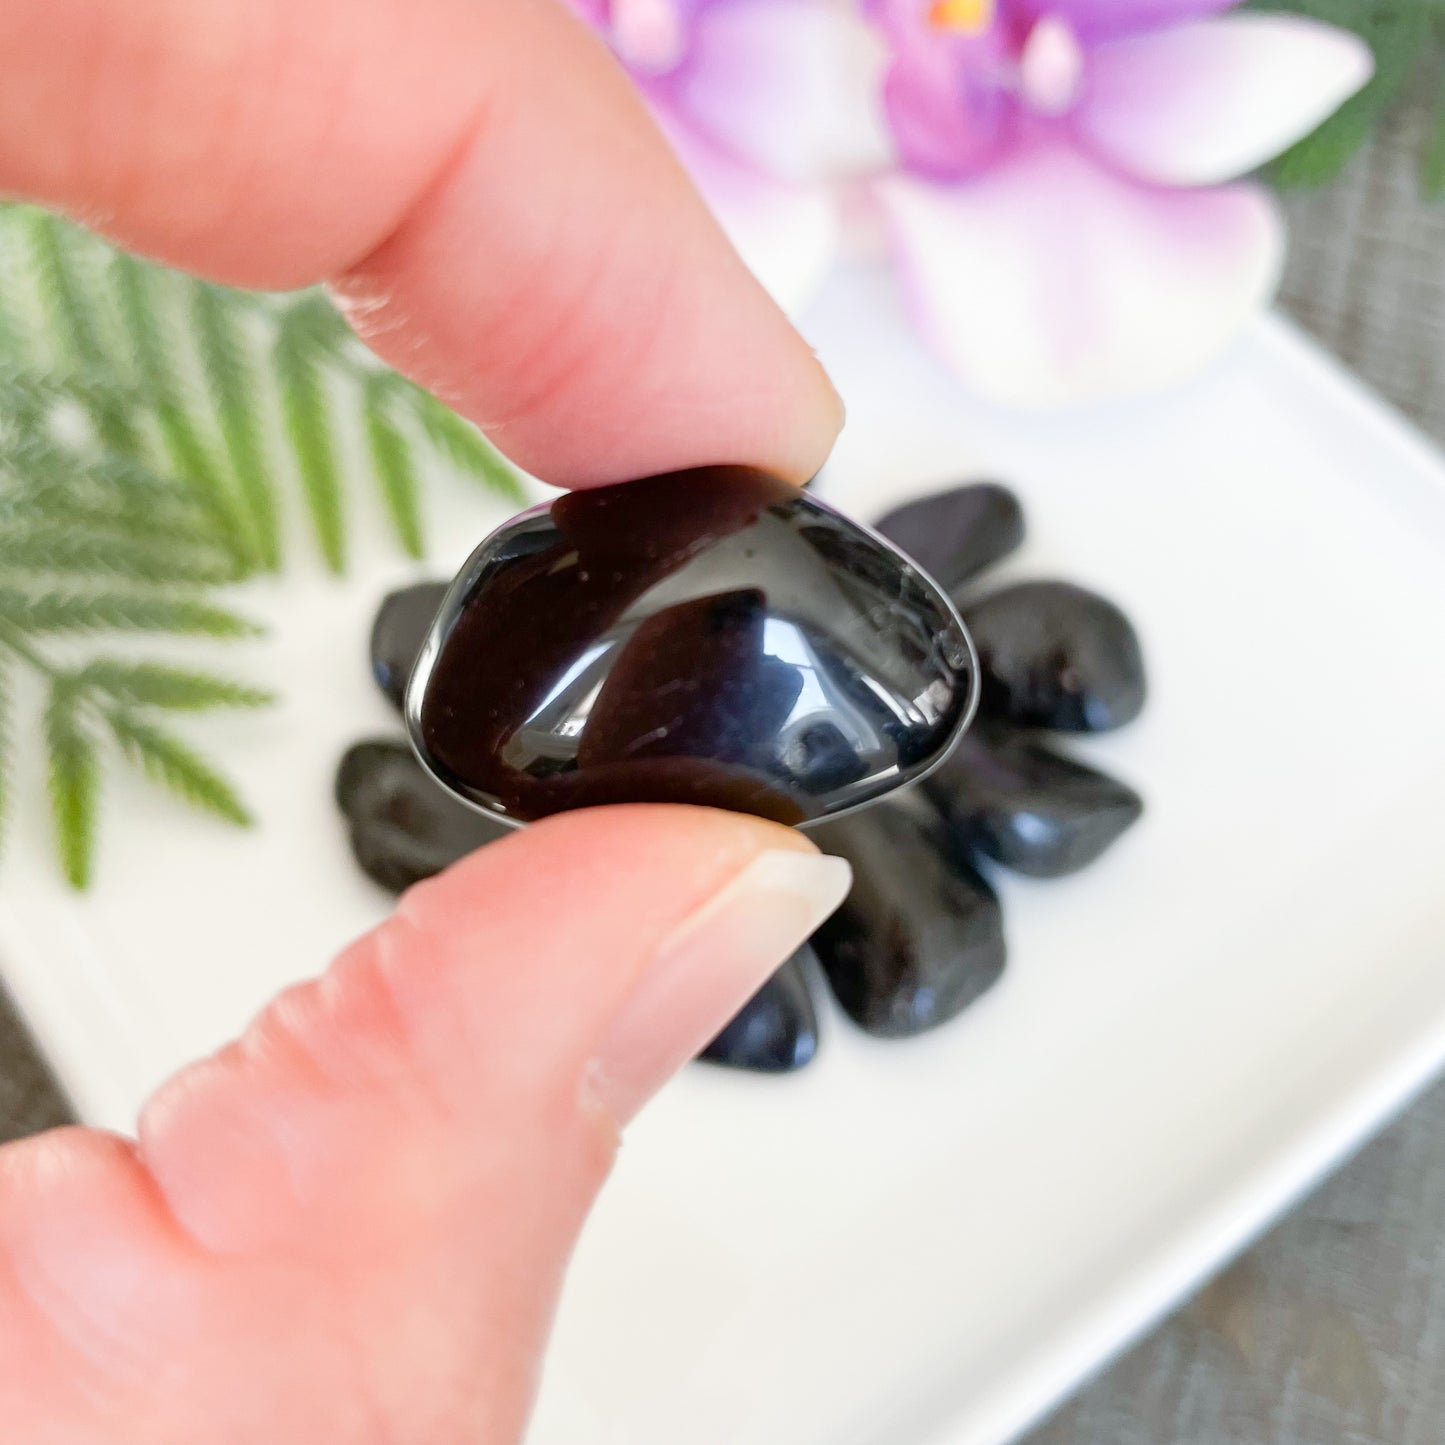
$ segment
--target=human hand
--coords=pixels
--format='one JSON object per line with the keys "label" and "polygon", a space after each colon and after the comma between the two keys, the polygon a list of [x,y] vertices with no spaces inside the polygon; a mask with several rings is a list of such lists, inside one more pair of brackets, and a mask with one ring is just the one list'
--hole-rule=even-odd
{"label": "human hand", "polygon": [[[0,1149],[0,1420],[23,1445],[312,1445],[503,1445],[521,1436],[562,1271],[577,1231],[612,1159],[618,1130],[842,898],[848,870],[790,831],[753,819],[685,808],[637,807],[574,813],[532,826],[411,892],[387,924],[349,947],[325,975],[280,997],[232,1046],[172,1080],[144,1108],[136,1142],[89,1130],[65,1130]],[[326,280],[379,352],[482,423],[509,454],[548,479],[578,486],[711,461],[752,462],[801,480],[817,467],[839,426],[837,399],[805,346],[736,260],[603,49],[551,0],[4,0],[0,13],[0,189],[53,204],[147,253],[226,282],[279,288]]]}

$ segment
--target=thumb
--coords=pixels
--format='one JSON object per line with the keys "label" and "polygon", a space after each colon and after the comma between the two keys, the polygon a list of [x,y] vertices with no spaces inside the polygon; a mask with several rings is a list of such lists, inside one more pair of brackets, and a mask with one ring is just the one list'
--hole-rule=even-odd
{"label": "thumb", "polygon": [[171,1080],[143,1110],[138,1145],[84,1129],[46,1135],[0,1152],[0,1415],[28,1445],[70,1442],[372,1442],[503,1445],[520,1437],[564,1264],[626,1121],[843,899],[848,867],[774,824],[694,808],[629,807],[564,814],[492,846],[408,894],[390,921],[348,948],[324,976],[281,995],[231,1047]]}

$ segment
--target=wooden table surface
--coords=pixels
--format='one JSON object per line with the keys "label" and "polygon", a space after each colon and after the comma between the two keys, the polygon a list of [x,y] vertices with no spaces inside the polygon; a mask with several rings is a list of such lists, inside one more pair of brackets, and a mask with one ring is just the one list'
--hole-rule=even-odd
{"label": "wooden table surface", "polygon": [[[1445,1088],[1443,1082],[1179,1312],[1029,1436],[1027,1445],[1439,1445],[1445,1437]],[[1427,120],[1424,104],[1387,125],[1341,183],[1328,191],[1289,200],[1294,245],[1283,297],[1287,309],[1380,392],[1445,446],[1445,203],[1431,209],[1418,199],[1414,166]],[[69,1120],[65,1102],[0,996],[0,1138],[16,1137]]]}

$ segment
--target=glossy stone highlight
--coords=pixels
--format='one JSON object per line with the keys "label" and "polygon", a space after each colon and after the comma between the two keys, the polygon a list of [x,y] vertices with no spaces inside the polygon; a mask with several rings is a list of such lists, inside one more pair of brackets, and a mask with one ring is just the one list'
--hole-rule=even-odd
{"label": "glossy stone highlight", "polygon": [[785,1073],[801,1068],[811,1061],[818,1048],[818,1025],[804,961],[812,956],[812,949],[804,945],[758,991],[698,1057],[708,1062],[764,1073]]}
{"label": "glossy stone highlight", "polygon": [[335,785],[336,802],[348,821],[352,851],[361,869],[382,887],[397,893],[437,873],[483,845],[513,831],[466,806],[437,784],[403,741],[382,739],[361,741],[347,750],[339,765]]}
{"label": "glossy stone highlight", "polygon": [[445,582],[423,582],[390,592],[384,599],[374,621],[370,641],[370,656],[373,675],[381,691],[400,711],[403,707],[407,683],[418,656],[447,591]]}
{"label": "glossy stone highlight", "polygon": [[948,591],[959,587],[1021,546],[1025,536],[1025,521],[1021,503],[1011,490],[996,482],[975,482],[923,497],[890,511],[875,524],[878,531],[912,557]]}
{"label": "glossy stone highlight", "polygon": [[811,941],[833,990],[846,1012],[869,1033],[894,1038],[914,1035],[950,1020],[992,987],[1003,971],[1006,954],[1000,905],[992,889],[976,871],[945,845],[939,818],[917,798],[885,803],[819,829],[817,840],[824,851],[845,857],[854,869],[854,886],[840,909],[817,930]]}
{"label": "glossy stone highlight", "polygon": [[453,585],[417,665],[407,699],[407,722],[420,757],[446,785],[477,806],[519,823],[575,807],[655,800],[712,805],[801,825],[855,807],[922,776],[944,758],[972,715],[979,681],[970,641],[945,593],[905,555],[803,491],[753,469],[717,466],[566,495],[517,517],[478,548]]}
{"label": "glossy stone highlight", "polygon": [[974,728],[925,785],[945,813],[953,842],[964,849],[975,849],[1018,872],[1043,879],[1069,875],[1091,864],[1141,816],[1144,804],[1138,793],[1122,782],[1060,754],[1032,738],[1006,730]]}
{"label": "glossy stone highlight", "polygon": [[1127,617],[1114,603],[1089,589],[1061,581],[1033,581],[1006,587],[967,607],[965,615],[976,646],[983,674],[982,712],[988,717],[1026,726],[1075,731],[1106,731],[1132,721],[1142,709],[1147,690],[1139,640]]}

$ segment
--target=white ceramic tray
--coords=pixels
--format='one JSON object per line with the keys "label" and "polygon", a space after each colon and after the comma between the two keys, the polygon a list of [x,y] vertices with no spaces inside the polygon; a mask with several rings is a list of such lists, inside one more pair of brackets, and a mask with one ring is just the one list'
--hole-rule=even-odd
{"label": "white ceramic tray", "polygon": [[[1102,864],[1066,883],[1002,885],[1012,954],[1005,981],[953,1026],[910,1044],[869,1042],[830,1012],[820,1060],[796,1079],[769,1081],[693,1069],[639,1121],[574,1267],[533,1437],[536,1445],[993,1445],[1015,1432],[1219,1263],[1445,1062],[1445,466],[1396,420],[1277,320],[1264,321],[1208,376],[1163,400],[1045,424],[971,407],[917,351],[877,276],[840,276],[807,325],[848,399],[851,420],[824,492],[863,517],[928,487],[983,470],[1017,483],[1031,515],[1031,540],[1011,572],[1062,572],[1115,594],[1142,627],[1155,689],[1144,721],[1086,749],[1147,793],[1149,816]],[[328,792],[335,757],[354,736],[395,725],[367,679],[363,648],[374,600],[406,570],[370,543],[371,564],[345,586],[302,574],[242,600],[278,624],[273,640],[235,656],[285,688],[286,704],[268,716],[207,723],[203,739],[234,762],[265,824],[254,836],[200,824],[126,783],[106,798],[127,819],[103,851],[98,889],[81,903],[56,885],[33,766],[20,779],[26,820],[0,868],[0,967],[83,1115],[125,1128],[144,1093],[176,1064],[232,1035],[273,990],[311,971],[386,906],[351,866]],[[453,486],[437,488],[451,563],[497,515]]]}

